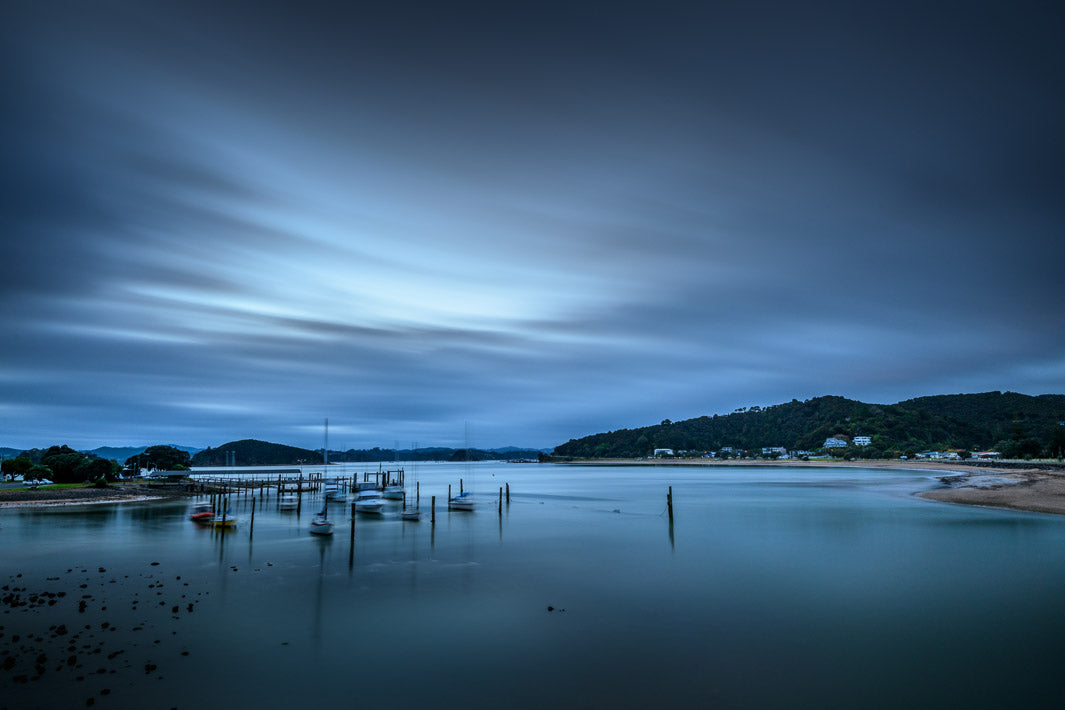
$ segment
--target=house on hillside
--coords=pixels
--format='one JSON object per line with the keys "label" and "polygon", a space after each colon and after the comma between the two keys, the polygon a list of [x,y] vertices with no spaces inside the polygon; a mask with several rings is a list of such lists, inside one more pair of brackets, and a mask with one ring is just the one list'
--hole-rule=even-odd
{"label": "house on hillside", "polygon": [[830,437],[825,440],[822,448],[847,448],[849,445],[847,441],[843,439],[834,437]]}
{"label": "house on hillside", "polygon": [[665,448],[659,448],[654,450],[653,456],[654,458],[673,457],[674,453],[673,449]]}
{"label": "house on hillside", "polygon": [[871,444],[871,436],[859,435],[853,437],[852,441],[854,445],[859,446],[867,446]]}
{"label": "house on hillside", "polygon": [[779,446],[777,447],[762,447],[761,451],[763,456],[771,456],[775,454],[780,458],[786,458],[788,454],[786,447]]}

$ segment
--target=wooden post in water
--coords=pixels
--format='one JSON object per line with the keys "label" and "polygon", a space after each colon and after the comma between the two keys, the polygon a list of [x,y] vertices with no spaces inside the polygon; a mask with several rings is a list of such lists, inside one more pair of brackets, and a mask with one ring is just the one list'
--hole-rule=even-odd
{"label": "wooden post in water", "polygon": [[253,496],[252,503],[250,519],[249,536],[249,541],[253,536],[254,525],[256,506],[256,500]]}
{"label": "wooden post in water", "polygon": [[460,478],[460,496],[463,495],[464,489],[463,484],[463,480],[464,479]]}
{"label": "wooden post in water", "polygon": [[420,508],[420,482],[416,481],[416,508]]}
{"label": "wooden post in water", "polygon": [[509,507],[510,501],[510,493],[509,482],[505,484],[506,492],[506,502]]}
{"label": "wooden post in water", "polygon": [[303,483],[302,471],[299,476],[297,495],[297,517],[299,516],[301,511]]}
{"label": "wooden post in water", "polygon": [[452,488],[451,484],[449,484],[448,489],[448,504],[450,508],[450,503],[452,496]]}
{"label": "wooden post in water", "polygon": [[498,511],[500,516],[502,516],[503,496],[503,487],[499,487],[499,492]]}
{"label": "wooden post in water", "polygon": [[435,495],[431,497],[431,524],[435,526],[435,503],[436,497]]}
{"label": "wooden post in water", "polygon": [[670,486],[667,495],[667,502],[668,516],[670,524],[672,524],[674,519],[673,508],[673,503],[672,486]]}

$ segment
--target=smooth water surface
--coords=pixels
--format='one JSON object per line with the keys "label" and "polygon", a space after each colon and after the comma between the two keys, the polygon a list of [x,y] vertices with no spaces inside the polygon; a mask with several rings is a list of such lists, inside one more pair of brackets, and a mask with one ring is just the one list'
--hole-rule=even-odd
{"label": "smooth water surface", "polygon": [[[0,511],[0,582],[6,602],[0,606],[0,707],[114,707],[293,706],[306,703],[336,707],[645,707],[693,701],[707,707],[1060,707],[1065,623],[1065,521],[1060,517],[938,504],[911,495],[938,484],[928,472],[768,467],[585,467],[484,463],[418,465],[423,521],[401,522],[395,503],[382,518],[356,517],[352,545],[349,507],[331,505],[336,535],[320,539],[307,532],[321,499],[305,496],[301,515],[276,510],[276,495],[258,501],[253,535],[248,523],[252,498],[233,497],[231,507],[241,522],[236,532],[214,533],[187,520],[192,501]],[[446,486],[463,478],[479,503],[473,514],[445,511]],[[676,519],[671,529],[666,514],[667,486],[673,486]],[[498,492],[509,481],[512,501],[498,514]],[[437,495],[436,526],[429,524],[430,496]]]}

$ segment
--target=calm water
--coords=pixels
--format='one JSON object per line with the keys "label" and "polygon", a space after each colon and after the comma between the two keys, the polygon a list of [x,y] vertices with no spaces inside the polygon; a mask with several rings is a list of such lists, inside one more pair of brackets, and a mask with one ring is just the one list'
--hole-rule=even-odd
{"label": "calm water", "polygon": [[[330,707],[640,707],[696,701],[705,707],[1060,707],[1065,700],[1060,679],[1065,662],[1065,518],[961,507],[915,499],[911,493],[937,485],[928,473],[848,469],[723,468],[586,468],[509,464],[418,465],[425,518],[419,523],[358,517],[352,549],[345,505],[333,505],[337,534],[323,540],[306,532],[316,502],[305,499],[301,517],[275,510],[273,496],[257,511],[253,537],[249,540],[248,502],[233,500],[241,527],[218,535],[187,521],[189,502],[0,512],[0,582],[8,601],[0,607],[1,707],[84,707],[90,697],[97,708],[289,707],[310,702]],[[438,510],[435,529],[428,521],[429,495],[442,500],[462,475],[481,506],[474,514]],[[665,513],[666,489],[673,485],[676,521],[671,534]],[[511,483],[512,503],[497,515],[497,493],[505,481]]]}

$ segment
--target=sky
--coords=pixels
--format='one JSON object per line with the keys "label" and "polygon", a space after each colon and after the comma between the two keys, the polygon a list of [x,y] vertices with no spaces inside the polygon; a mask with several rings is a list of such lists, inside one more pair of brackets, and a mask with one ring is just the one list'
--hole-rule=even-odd
{"label": "sky", "polygon": [[1009,390],[1031,394],[1065,393],[1065,11],[1053,2],[384,3],[66,2],[6,0],[0,10],[0,156],[0,446],[180,444],[205,448],[245,437],[316,448],[328,417],[331,448],[453,446],[549,448],[584,435],[832,394],[883,404],[931,394]]}

